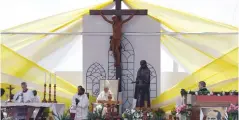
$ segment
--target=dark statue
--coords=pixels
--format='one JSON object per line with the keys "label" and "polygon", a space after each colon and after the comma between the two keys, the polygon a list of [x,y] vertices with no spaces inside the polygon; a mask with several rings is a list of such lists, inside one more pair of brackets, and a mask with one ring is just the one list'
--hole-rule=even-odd
{"label": "dark statue", "polygon": [[134,99],[137,99],[136,106],[137,107],[143,107],[145,106],[145,102],[147,103],[147,107],[150,107],[150,70],[147,66],[147,62],[145,60],[141,60],[140,63],[141,67],[139,69],[137,73],[136,82],[132,82],[135,83],[136,83],[135,90]]}

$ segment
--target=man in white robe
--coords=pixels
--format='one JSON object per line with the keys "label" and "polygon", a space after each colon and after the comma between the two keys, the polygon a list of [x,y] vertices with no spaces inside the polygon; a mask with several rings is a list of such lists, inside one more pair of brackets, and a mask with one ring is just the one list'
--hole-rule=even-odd
{"label": "man in white robe", "polygon": [[113,97],[112,98],[111,100],[114,100],[113,95],[113,94],[109,89],[109,85],[110,85],[108,81],[107,80],[104,86],[104,91],[100,92],[100,93],[97,98],[97,103],[100,99],[100,101],[108,101],[108,99],[109,95]]}
{"label": "man in white robe", "polygon": [[89,101],[87,95],[85,93],[85,89],[79,86],[78,89],[78,93],[73,96],[72,101],[72,110],[76,109],[75,110],[76,112],[75,116],[75,119],[73,120],[87,120],[88,112]]}
{"label": "man in white robe", "polygon": [[25,82],[23,82],[21,83],[22,91],[17,92],[14,96],[13,99],[14,102],[19,103],[28,103],[32,102],[32,98],[34,97],[33,92],[27,88],[27,83]]}
{"label": "man in white robe", "polygon": [[[106,80],[104,84],[104,91],[100,92],[100,94],[98,96],[96,101],[98,102],[101,101],[108,101],[109,100],[109,96],[113,102],[114,100],[113,94],[109,89],[109,84],[110,86],[109,81]],[[105,107],[104,106],[102,113],[103,116],[107,111],[107,108]],[[97,107],[96,106],[100,104],[95,104],[94,107],[95,107],[94,111],[95,111]]]}
{"label": "man in white robe", "polygon": [[[22,82],[21,85],[22,89],[23,90],[18,92],[14,95],[13,100],[16,103],[30,103],[32,102],[32,98],[34,97],[32,90],[30,90],[27,88],[27,84],[26,82]],[[14,116],[14,117],[19,119],[22,120],[24,119],[29,120],[32,115],[33,111],[33,109],[31,108],[26,109],[22,108],[16,108],[16,112],[17,111]],[[27,113],[27,116],[24,115]]]}

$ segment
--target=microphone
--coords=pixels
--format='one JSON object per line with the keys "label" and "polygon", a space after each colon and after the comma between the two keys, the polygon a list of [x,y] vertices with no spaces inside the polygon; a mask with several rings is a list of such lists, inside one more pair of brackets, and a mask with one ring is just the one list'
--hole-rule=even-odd
{"label": "microphone", "polygon": [[75,98],[76,105],[79,105],[77,104],[81,101],[79,99]]}

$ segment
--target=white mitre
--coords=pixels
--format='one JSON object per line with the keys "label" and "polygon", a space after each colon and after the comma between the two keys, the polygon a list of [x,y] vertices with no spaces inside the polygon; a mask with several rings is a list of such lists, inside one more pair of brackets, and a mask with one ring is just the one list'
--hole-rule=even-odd
{"label": "white mitre", "polygon": [[109,88],[110,84],[108,80],[104,80],[104,88]]}

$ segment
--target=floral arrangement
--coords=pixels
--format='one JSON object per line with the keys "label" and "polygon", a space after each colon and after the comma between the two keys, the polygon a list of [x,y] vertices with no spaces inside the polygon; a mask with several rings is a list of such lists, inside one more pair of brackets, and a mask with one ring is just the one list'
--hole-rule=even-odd
{"label": "floral arrangement", "polygon": [[191,91],[186,91],[185,89],[181,89],[180,94],[181,92],[181,96],[186,96],[187,94],[196,95],[215,95],[219,96],[230,95],[238,95],[238,92],[236,90],[232,90],[227,92],[224,91],[220,92],[211,92],[205,88],[206,89],[202,89],[198,91],[193,91],[189,90]]}
{"label": "floral arrangement", "polygon": [[129,120],[142,119],[153,120],[153,112],[150,110],[142,111],[144,110],[140,110],[130,109],[132,110],[126,109],[122,115],[122,118]]}
{"label": "floral arrangement", "polygon": [[2,120],[16,120],[12,117],[5,117],[7,118],[3,118]]}
{"label": "floral arrangement", "polygon": [[191,114],[192,106],[191,105],[187,105],[183,104],[183,105],[177,107],[176,109],[176,113],[179,114],[187,116],[190,116]]}
{"label": "floral arrangement", "polygon": [[176,113],[176,108],[173,108],[171,111],[171,115],[174,116],[176,116],[177,112]]}
{"label": "floral arrangement", "polygon": [[154,116],[155,120],[160,120],[164,119],[165,115],[165,113],[162,109],[158,108],[158,109],[154,111]]}
{"label": "floral arrangement", "polygon": [[230,120],[235,120],[233,119],[238,117],[238,109],[239,111],[238,105],[237,105],[229,104],[231,105],[227,108],[228,118]]}
{"label": "floral arrangement", "polygon": [[104,120],[105,119],[105,115],[103,114],[104,106],[103,104],[98,104],[100,105],[97,105],[95,110],[93,112],[89,112],[88,115],[88,120]]}

